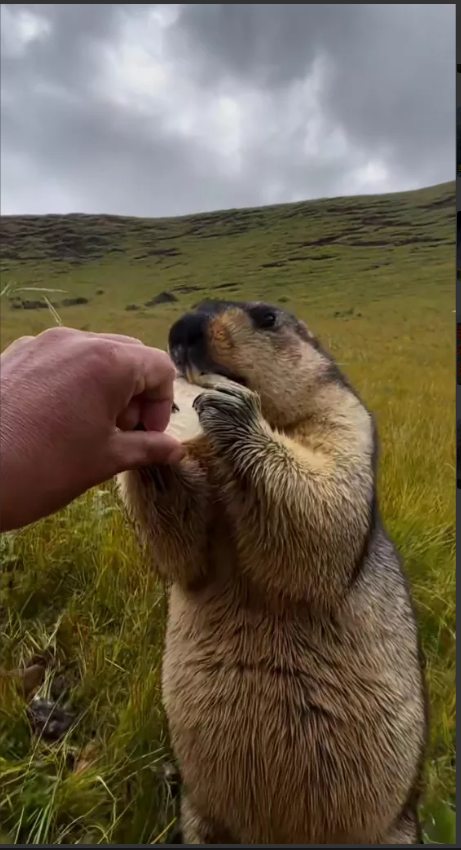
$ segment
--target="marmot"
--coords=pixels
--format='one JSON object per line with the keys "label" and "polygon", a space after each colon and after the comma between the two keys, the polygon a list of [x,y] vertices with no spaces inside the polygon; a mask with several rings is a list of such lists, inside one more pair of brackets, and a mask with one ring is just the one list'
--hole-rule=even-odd
{"label": "marmot", "polygon": [[188,453],[177,467],[148,467],[121,476],[121,492],[160,576],[171,586],[163,674],[163,693],[173,747],[183,782],[182,817],[184,844],[422,844],[417,808],[427,729],[426,701],[417,628],[410,595],[397,552],[382,525],[376,499],[377,440],[372,417],[353,388],[304,323],[291,314],[262,303],[205,302],[172,325],[168,349],[179,371],[191,382],[207,389],[194,402],[203,433],[186,443]]}

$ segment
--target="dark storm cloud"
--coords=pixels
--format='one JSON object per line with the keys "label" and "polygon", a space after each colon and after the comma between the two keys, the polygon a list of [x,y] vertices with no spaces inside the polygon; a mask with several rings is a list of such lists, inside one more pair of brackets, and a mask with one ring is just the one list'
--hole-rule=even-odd
{"label": "dark storm cloud", "polygon": [[192,4],[174,7],[163,4],[2,4],[2,98],[2,212],[101,211],[145,215],[162,215],[345,193],[412,188],[454,178],[455,5],[305,4]]}
{"label": "dark storm cloud", "polygon": [[217,75],[225,80],[227,75],[240,78],[243,84],[250,80],[267,88],[286,85],[294,79],[303,77],[314,60],[327,44],[334,51],[337,43],[345,39],[350,44],[354,43],[357,24],[363,16],[370,17],[367,8],[359,5],[315,4],[193,4],[185,7],[177,23],[172,30],[172,38],[176,40],[177,48],[188,51],[192,68],[199,74],[203,83],[216,80]]}
{"label": "dark storm cloud", "polygon": [[322,98],[325,115],[333,124],[339,124],[354,143],[373,152],[382,152],[411,182],[454,179],[455,27],[455,8],[453,4],[286,4],[222,4],[187,6],[174,29],[178,45],[185,50],[202,83],[215,85],[218,78],[238,77],[243,85],[250,80],[264,88],[284,87],[306,75],[315,60],[323,58],[327,67],[327,79]]}

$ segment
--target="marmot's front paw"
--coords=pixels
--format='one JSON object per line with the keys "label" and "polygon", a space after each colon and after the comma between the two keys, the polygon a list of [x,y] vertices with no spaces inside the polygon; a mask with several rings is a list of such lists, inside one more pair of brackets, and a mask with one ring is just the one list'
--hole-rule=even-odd
{"label": "marmot's front paw", "polygon": [[198,415],[201,427],[208,436],[231,442],[254,431],[257,427],[261,419],[260,403],[258,395],[244,387],[229,383],[229,385],[219,385],[216,389],[208,390],[201,394],[194,400],[193,405]]}

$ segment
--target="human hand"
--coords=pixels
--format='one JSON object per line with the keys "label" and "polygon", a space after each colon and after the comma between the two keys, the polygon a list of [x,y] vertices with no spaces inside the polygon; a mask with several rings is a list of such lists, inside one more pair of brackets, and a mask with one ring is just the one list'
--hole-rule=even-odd
{"label": "human hand", "polygon": [[[119,472],[151,463],[174,463],[181,458],[183,451],[180,443],[164,432],[169,422],[173,401],[174,364],[166,353],[146,346],[138,340],[126,336],[88,333],[68,328],[53,328],[35,337],[22,337],[1,354],[1,530],[5,531],[28,524],[63,507],[90,488],[109,479]],[[132,430],[141,422],[146,430]]]}

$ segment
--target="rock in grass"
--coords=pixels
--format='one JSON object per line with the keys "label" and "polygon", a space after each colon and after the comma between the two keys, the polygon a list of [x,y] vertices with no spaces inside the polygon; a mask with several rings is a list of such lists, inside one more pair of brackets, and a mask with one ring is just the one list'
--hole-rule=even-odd
{"label": "rock in grass", "polygon": [[164,291],[159,294],[151,299],[147,303],[146,301],[144,305],[148,307],[163,303],[172,303],[178,300],[176,296],[172,292]]}
{"label": "rock in grass", "polygon": [[53,701],[40,698],[34,698],[31,703],[28,709],[28,716],[34,734],[41,737],[45,740],[51,742],[56,742],[66,734],[76,720],[76,714],[65,708],[60,707]]}

